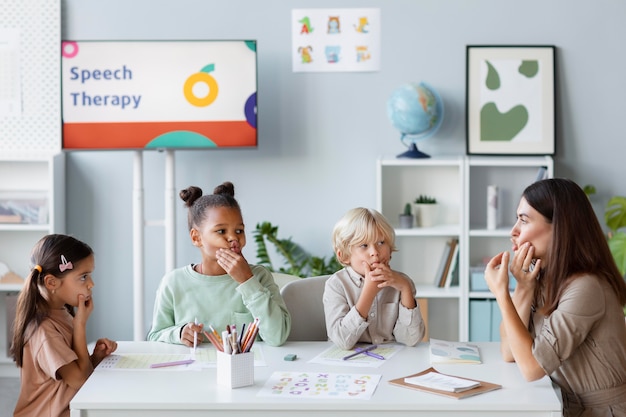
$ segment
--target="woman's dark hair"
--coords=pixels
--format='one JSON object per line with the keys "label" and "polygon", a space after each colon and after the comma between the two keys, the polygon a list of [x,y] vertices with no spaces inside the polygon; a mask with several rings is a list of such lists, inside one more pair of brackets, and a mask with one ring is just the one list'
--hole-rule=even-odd
{"label": "woman's dark hair", "polygon": [[[31,251],[31,270],[17,300],[16,313],[13,329],[13,338],[10,352],[18,367],[22,367],[23,359],[23,349],[28,337],[41,323],[49,315],[50,307],[47,301],[39,291],[45,287],[44,280],[45,276],[50,274],[60,279],[64,278],[72,270],[68,269],[61,272],[59,265],[63,263],[62,258],[75,264],[93,254],[91,247],[83,242],[71,236],[59,234],[51,234],[40,239]],[[73,315],[74,311],[73,307],[66,305],[66,309]]]}
{"label": "woman's dark hair", "polygon": [[230,182],[225,182],[216,187],[211,195],[203,195],[202,189],[196,186],[191,186],[179,192],[180,198],[185,202],[185,206],[188,207],[188,227],[190,231],[195,226],[200,226],[205,220],[207,212],[207,208],[225,207],[230,208],[234,208],[241,212],[240,207],[237,201],[234,197],[234,185]]}
{"label": "woman's dark hair", "polygon": [[608,246],[607,240],[586,194],[574,181],[560,178],[537,181],[525,189],[522,195],[529,205],[539,212],[553,227],[552,246],[548,248],[547,257],[542,273],[542,284],[545,291],[545,302],[541,312],[547,315],[557,308],[559,299],[569,280],[586,273],[596,275],[610,284],[622,305],[626,304],[626,284],[618,269]]}

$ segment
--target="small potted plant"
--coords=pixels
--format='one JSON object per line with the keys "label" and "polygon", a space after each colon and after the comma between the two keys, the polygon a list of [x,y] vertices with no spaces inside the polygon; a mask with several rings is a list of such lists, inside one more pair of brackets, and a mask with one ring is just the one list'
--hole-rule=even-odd
{"label": "small potted plant", "polygon": [[413,226],[414,217],[411,210],[411,205],[410,203],[406,203],[404,207],[404,211],[403,213],[399,215],[399,227],[402,228],[412,228]]}
{"label": "small potted plant", "polygon": [[414,200],[415,210],[415,214],[418,226],[423,227],[429,227],[434,226],[437,222],[438,207],[436,198],[428,195],[421,194]]}

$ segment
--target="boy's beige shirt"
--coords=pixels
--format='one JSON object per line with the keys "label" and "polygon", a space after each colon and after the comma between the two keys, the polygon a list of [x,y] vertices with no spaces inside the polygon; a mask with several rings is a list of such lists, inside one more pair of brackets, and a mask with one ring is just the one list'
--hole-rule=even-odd
{"label": "boy's beige shirt", "polygon": [[[326,282],[323,299],[327,331],[330,340],[343,349],[349,350],[358,342],[378,344],[390,342],[397,342],[412,346],[417,345],[425,335],[425,325],[418,305],[413,309],[409,309],[403,306],[400,301],[400,292],[394,288],[388,287],[381,289],[376,296],[368,314],[367,320],[360,315],[355,306],[362,290],[364,278],[350,267],[346,267],[332,275]],[[414,297],[415,287],[411,279],[406,277],[411,284]]]}

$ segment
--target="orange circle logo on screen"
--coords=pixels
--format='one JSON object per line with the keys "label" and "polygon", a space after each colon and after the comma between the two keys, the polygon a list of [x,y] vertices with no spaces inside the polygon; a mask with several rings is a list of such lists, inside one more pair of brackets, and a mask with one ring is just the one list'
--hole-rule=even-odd
{"label": "orange circle logo on screen", "polygon": [[[200,72],[195,73],[188,77],[183,88],[185,97],[190,104],[199,107],[205,107],[213,103],[217,97],[219,90],[217,82],[213,76],[208,74],[214,70],[214,64],[210,64],[201,69]],[[194,90],[199,82],[205,84],[208,89],[207,95],[202,96],[198,96]]]}

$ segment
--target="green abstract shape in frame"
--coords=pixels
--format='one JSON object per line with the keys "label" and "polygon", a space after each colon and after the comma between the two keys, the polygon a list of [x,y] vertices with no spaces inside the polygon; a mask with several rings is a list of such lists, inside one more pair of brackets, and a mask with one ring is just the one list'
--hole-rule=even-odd
{"label": "green abstract shape in frame", "polygon": [[539,64],[537,60],[523,60],[519,68],[519,73],[527,77],[528,78],[532,78],[536,76],[538,74],[539,70]]}
{"label": "green abstract shape in frame", "polygon": [[501,84],[500,77],[497,71],[489,61],[485,61],[488,69],[487,76],[485,82],[486,87],[490,90],[495,90],[499,89]]}
{"label": "green abstract shape in frame", "polygon": [[525,127],[528,121],[528,111],[524,106],[520,105],[515,106],[505,113],[501,113],[493,102],[484,105],[481,110],[480,119],[480,141],[502,141],[500,142],[510,141]]}

